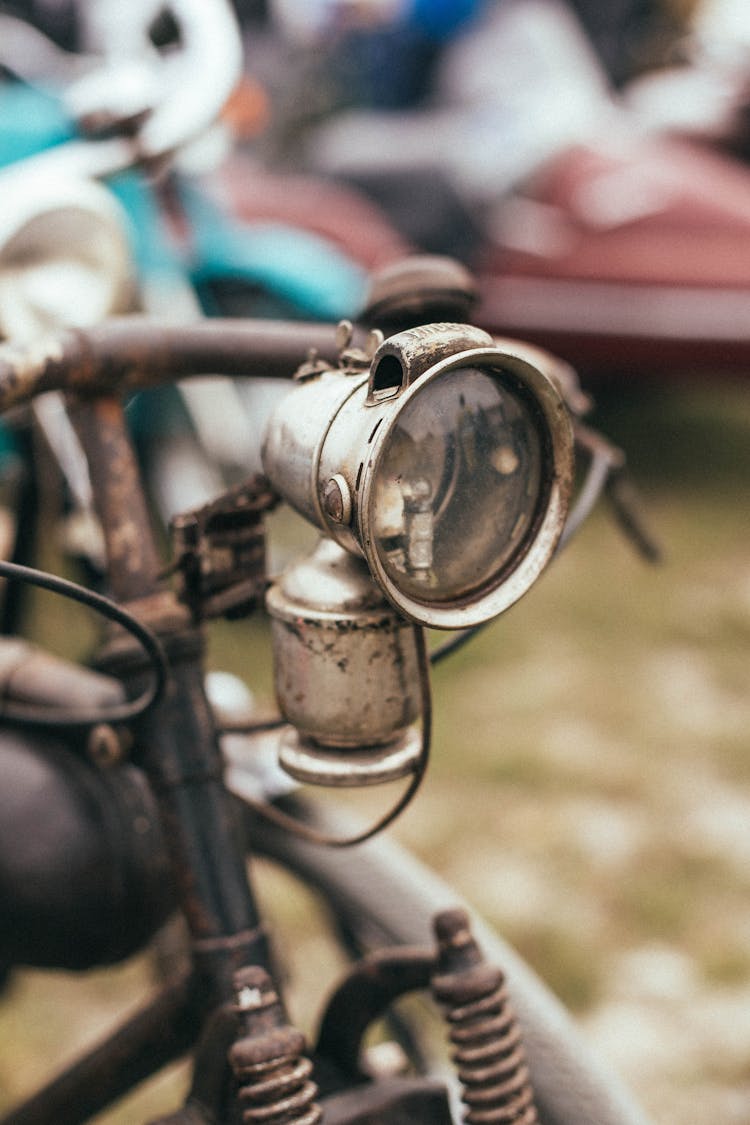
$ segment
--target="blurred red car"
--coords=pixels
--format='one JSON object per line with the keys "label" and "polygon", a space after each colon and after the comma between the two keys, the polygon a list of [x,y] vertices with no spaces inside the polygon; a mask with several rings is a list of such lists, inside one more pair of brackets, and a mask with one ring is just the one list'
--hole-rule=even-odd
{"label": "blurred red car", "polygon": [[482,293],[479,321],[494,331],[514,334],[552,349],[587,373],[658,374],[704,371],[750,372],[750,169],[704,146],[676,141],[634,141],[630,148],[576,147],[553,159],[497,210],[491,235],[475,263]]}

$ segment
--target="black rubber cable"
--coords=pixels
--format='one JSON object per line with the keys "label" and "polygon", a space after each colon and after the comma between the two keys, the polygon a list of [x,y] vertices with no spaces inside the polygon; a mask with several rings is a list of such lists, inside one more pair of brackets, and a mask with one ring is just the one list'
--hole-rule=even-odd
{"label": "black rubber cable", "polygon": [[141,717],[162,698],[169,674],[167,659],[160,641],[152,631],[129,612],[107,597],[68,580],[31,567],[0,560],[0,577],[27,583],[82,604],[124,628],[139,642],[149,659],[153,673],[152,682],[138,697],[123,703],[88,713],[69,709],[26,706],[5,701],[0,704],[0,719],[20,725],[65,728],[83,728],[105,723],[114,725],[132,722]]}

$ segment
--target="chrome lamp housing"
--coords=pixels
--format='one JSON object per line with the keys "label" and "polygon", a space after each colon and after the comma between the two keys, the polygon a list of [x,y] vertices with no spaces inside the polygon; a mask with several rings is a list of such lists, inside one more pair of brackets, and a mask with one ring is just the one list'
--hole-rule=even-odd
{"label": "chrome lamp housing", "polygon": [[282,400],[269,421],[263,451],[264,470],[279,493],[294,508],[350,553],[363,556],[377,585],[403,618],[427,627],[453,629],[475,626],[497,615],[518,600],[537,579],[554,552],[566,518],[573,477],[573,437],[568,411],[552,379],[522,354],[498,345],[482,330],[460,324],[433,324],[395,334],[381,343],[370,361],[344,352],[339,368],[304,371],[295,390]]}

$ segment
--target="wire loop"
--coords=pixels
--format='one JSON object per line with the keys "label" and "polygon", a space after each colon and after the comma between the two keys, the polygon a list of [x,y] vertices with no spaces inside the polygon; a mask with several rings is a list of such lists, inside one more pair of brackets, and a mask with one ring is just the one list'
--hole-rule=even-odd
{"label": "wire loop", "polygon": [[68,580],[31,567],[0,560],[0,578],[23,582],[85,605],[109,620],[121,626],[137,640],[149,659],[153,675],[152,683],[137,697],[124,703],[89,713],[56,707],[50,708],[27,706],[5,702],[0,705],[0,720],[17,724],[49,728],[87,728],[103,723],[113,725],[130,723],[140,718],[160,700],[164,692],[169,674],[167,659],[161,643],[155,633],[132,614],[107,597]]}

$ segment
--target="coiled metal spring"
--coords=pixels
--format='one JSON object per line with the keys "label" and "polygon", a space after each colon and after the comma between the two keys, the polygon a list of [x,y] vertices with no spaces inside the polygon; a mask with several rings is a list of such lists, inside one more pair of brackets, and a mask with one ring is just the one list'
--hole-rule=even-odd
{"label": "coiled metal spring", "polygon": [[438,968],[432,983],[434,996],[446,1009],[446,1017],[450,1025],[450,1039],[455,1048],[453,1058],[462,1086],[462,1099],[466,1107],[465,1120],[469,1125],[538,1125],[538,1116],[520,1029],[508,995],[504,977],[500,970],[485,963],[470,931],[468,917],[462,909],[441,913],[434,921],[439,948]]}
{"label": "coiled metal spring", "polygon": [[232,1046],[229,1053],[230,1062],[239,1086],[237,1095],[245,1125],[318,1125],[323,1114],[316,1102],[317,1087],[312,1078],[313,1064],[304,1056],[305,1042],[303,1034],[287,1024],[281,1004],[268,974],[260,967],[249,967],[240,971],[235,978],[236,1003],[241,1025],[242,1036]]}

